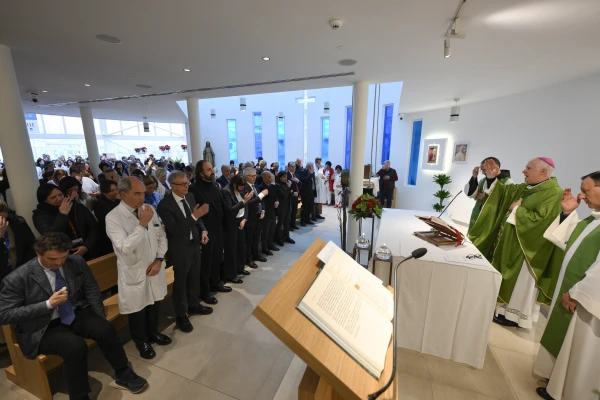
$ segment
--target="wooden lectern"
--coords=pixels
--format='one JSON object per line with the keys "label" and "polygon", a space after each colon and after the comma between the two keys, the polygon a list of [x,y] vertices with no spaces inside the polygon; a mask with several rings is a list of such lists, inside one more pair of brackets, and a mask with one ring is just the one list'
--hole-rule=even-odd
{"label": "wooden lectern", "polygon": [[[298,400],[367,400],[368,394],[375,392],[387,383],[392,369],[392,344],[390,340],[386,358],[385,367],[379,381],[373,377],[309,320],[296,309],[296,307],[316,277],[320,262],[317,255],[327,243],[318,237],[296,263],[254,310],[253,314],[261,322],[291,350],[306,363],[307,367],[298,390]],[[384,400],[396,400],[396,380],[384,394],[378,398]]]}

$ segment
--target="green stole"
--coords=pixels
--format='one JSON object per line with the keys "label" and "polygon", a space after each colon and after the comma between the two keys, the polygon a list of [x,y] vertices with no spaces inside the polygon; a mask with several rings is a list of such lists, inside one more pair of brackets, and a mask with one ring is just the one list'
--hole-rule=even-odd
{"label": "green stole", "polygon": [[[525,260],[536,281],[536,285],[540,290],[537,302],[550,305],[561,268],[564,252],[543,237],[545,231],[561,211],[560,203],[563,191],[559,186],[555,177],[527,190],[527,184],[507,185],[497,183],[481,211],[479,217],[469,233],[469,239],[502,275],[503,279],[498,298],[501,303],[509,302],[522,266]],[[523,199],[522,205],[516,210],[516,226],[505,222],[510,214],[509,206],[519,199]]]}
{"label": "green stole", "polygon": [[[561,296],[570,290],[573,286],[584,278],[587,271],[596,261],[600,250],[600,226],[590,232],[581,242],[579,246],[574,253],[566,268],[562,284],[558,296]],[[542,346],[556,358],[561,348],[573,314],[568,311],[563,307],[561,299],[558,298],[551,315],[541,341]],[[595,218],[591,216],[579,222],[575,229],[571,235],[567,244],[567,251],[579,237],[582,233]]]}
{"label": "green stole", "polygon": [[[471,215],[469,227],[469,231],[476,221],[480,213],[483,206],[486,202],[489,196],[486,192],[483,199],[477,199]],[[483,178],[479,183],[476,193],[484,193],[484,186],[486,182],[486,178]],[[504,177],[502,178],[498,178],[499,182],[505,183],[511,177]]]}

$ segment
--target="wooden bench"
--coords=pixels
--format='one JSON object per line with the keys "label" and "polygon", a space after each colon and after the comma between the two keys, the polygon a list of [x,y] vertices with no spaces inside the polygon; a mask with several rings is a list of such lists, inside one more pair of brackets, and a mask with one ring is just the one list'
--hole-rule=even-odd
{"label": "wooden bench", "polygon": [[[6,376],[11,381],[30,393],[42,400],[53,400],[47,376],[62,365],[63,361],[61,357],[53,355],[40,355],[34,360],[30,360],[24,357],[17,342],[15,330],[13,325],[2,325],[9,353],[13,364],[5,369]],[[118,281],[117,263],[116,254],[113,253],[90,261],[88,265],[98,284],[101,292],[106,291],[116,286]],[[103,301],[107,320],[114,324],[117,330],[127,325],[127,317],[120,314],[118,304],[118,294],[114,294]],[[166,268],[166,275],[168,294],[172,294],[172,286],[174,279],[174,273],[173,268]],[[92,340],[86,339],[89,348],[96,343]]]}

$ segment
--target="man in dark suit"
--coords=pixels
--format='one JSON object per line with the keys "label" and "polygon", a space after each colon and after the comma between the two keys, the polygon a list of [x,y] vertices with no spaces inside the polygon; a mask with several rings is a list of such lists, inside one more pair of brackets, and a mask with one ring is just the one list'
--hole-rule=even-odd
{"label": "man in dark suit", "polygon": [[259,185],[258,190],[261,191],[267,190],[268,194],[263,198],[263,202],[265,214],[262,225],[262,252],[267,255],[273,255],[272,251],[279,251],[280,249],[273,244],[274,236],[276,225],[277,210],[279,203],[277,196],[276,189],[274,185],[274,175],[269,171],[264,171],[262,174],[263,182]]}
{"label": "man in dark suit", "polygon": [[288,162],[288,174],[287,179],[291,184],[291,188],[292,192],[290,196],[290,225],[289,227],[290,231],[298,230],[299,228],[296,224],[296,217],[298,209],[298,199],[299,201],[301,183],[297,175],[296,166],[296,162]]}
{"label": "man in dark suit", "polygon": [[101,194],[93,204],[93,210],[98,222],[97,237],[96,244],[98,248],[97,255],[102,256],[113,252],[113,246],[106,232],[106,215],[119,205],[120,201],[118,198],[118,184],[114,181],[105,179],[100,185],[100,190]]}
{"label": "man in dark suit", "polygon": [[230,175],[231,171],[229,166],[227,165],[222,165],[221,170],[222,175],[216,180],[219,185],[221,189],[228,185],[230,180]]}
{"label": "man in dark suit", "polygon": [[[168,243],[167,257],[172,262],[174,270],[173,299],[176,315],[176,326],[184,332],[191,332],[193,327],[189,320],[188,315],[206,315],[212,313],[212,308],[200,305],[198,301],[201,263],[201,244],[206,245],[209,239],[207,231],[202,221],[201,217],[207,213],[209,208],[208,204],[204,204],[202,207],[197,204],[193,195],[188,192],[189,182],[184,172],[179,171],[171,173],[168,179],[172,190],[158,205],[157,211],[165,227]],[[211,295],[205,301],[210,304],[217,304],[216,298]]]}
{"label": "man in dark suit", "polygon": [[299,176],[301,183],[301,196],[302,200],[301,221],[301,226],[306,226],[306,224],[314,225],[315,218],[310,216],[314,211],[314,199],[316,195],[316,187],[314,171],[314,165],[312,162],[308,162],[305,168],[299,172]]}
{"label": "man in dark suit", "polygon": [[73,243],[64,233],[48,233],[38,238],[34,246],[37,256],[4,278],[0,287],[0,324],[15,324],[18,344],[25,357],[33,360],[40,354],[53,354],[63,358],[70,399],[88,399],[90,388],[88,380],[87,354],[88,348],[84,338],[94,339],[98,344],[105,358],[115,370],[116,384],[134,393],[140,393],[148,387],[146,380],[136,375],[128,365],[128,359],[116,333],[114,326],[105,319],[103,302],[97,283],[83,258],[69,253]]}
{"label": "man in dark suit", "polygon": [[260,200],[249,205],[248,219],[245,225],[246,249],[246,264],[252,268],[258,268],[254,261],[266,262],[268,260],[259,254],[258,248],[258,244],[260,240],[261,228],[261,223],[265,216],[264,206],[262,200],[268,193],[259,193],[255,185],[257,174],[256,169],[249,167],[244,169],[243,173],[247,183],[244,191],[244,195],[251,192],[254,192],[254,196]]}

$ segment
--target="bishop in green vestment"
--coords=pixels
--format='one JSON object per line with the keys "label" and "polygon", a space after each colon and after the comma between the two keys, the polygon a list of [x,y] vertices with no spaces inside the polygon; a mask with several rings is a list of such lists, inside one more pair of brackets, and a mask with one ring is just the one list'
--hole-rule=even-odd
{"label": "bishop in green vestment", "polygon": [[[464,191],[466,195],[476,201],[475,205],[472,211],[469,226],[469,230],[476,221],[483,206],[487,200],[497,181],[501,182],[506,185],[509,185],[514,183],[510,177],[510,171],[500,170],[501,165],[500,160],[494,157],[488,157],[481,162],[480,166],[474,168],[472,176],[470,180],[465,186]],[[485,164],[489,159],[496,164],[498,168],[488,172],[485,168]],[[477,180],[480,170],[485,177],[478,182]]]}
{"label": "bishop in green vestment", "polygon": [[[561,210],[561,199],[563,192],[556,179],[552,177],[554,170],[554,163],[550,158],[540,157],[530,161],[523,171],[526,183],[508,186],[498,182],[481,211],[479,216],[469,232],[470,239],[502,275],[502,280],[494,322],[507,326],[519,326],[523,328],[531,328],[539,315],[539,303],[550,305],[558,277],[564,252],[543,237],[544,232]],[[493,170],[497,168],[491,162],[486,162],[486,169]]]}
{"label": "bishop in green vestment", "polygon": [[[556,219],[548,229],[544,236],[566,252],[558,282],[558,288],[552,301],[550,318],[541,341],[541,346],[534,368],[534,373],[550,380],[547,388],[538,387],[537,392],[543,399],[568,400],[579,400],[594,399],[592,391],[600,386],[600,277],[600,171],[582,177],[581,192],[577,198],[573,197],[570,189],[566,189],[561,202],[563,212]],[[576,211],[582,199],[593,211],[591,216],[580,221]]]}

